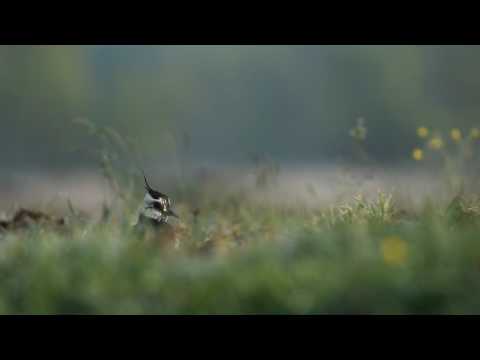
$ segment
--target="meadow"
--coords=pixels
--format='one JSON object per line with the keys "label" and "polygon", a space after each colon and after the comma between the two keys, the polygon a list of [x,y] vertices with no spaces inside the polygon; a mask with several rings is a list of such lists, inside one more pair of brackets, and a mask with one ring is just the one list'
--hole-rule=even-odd
{"label": "meadow", "polygon": [[[143,193],[141,187],[127,187],[116,180],[120,179],[104,161],[105,175],[115,191],[119,191],[116,202],[105,205],[100,216],[94,218],[69,205],[69,211],[60,222],[47,218],[0,230],[0,314],[352,314],[471,314],[480,311],[480,240],[480,199],[475,195],[476,184],[471,174],[464,175],[463,165],[473,152],[473,145],[480,135],[473,129],[468,135],[452,130],[443,138],[422,127],[418,129],[419,146],[409,151],[412,162],[424,164],[431,155],[433,166],[440,164],[445,185],[444,201],[437,197],[426,197],[414,206],[403,196],[385,188],[366,195],[352,185],[354,196],[345,196],[338,202],[319,205],[263,201],[262,195],[274,186],[279,169],[270,163],[258,163],[255,184],[258,190],[254,197],[242,190],[226,192],[221,196],[213,196],[204,188],[185,185],[175,191],[175,207],[181,218],[175,225],[177,240],[173,246],[167,246],[132,229]],[[366,138],[366,130],[361,122],[350,133],[361,150]],[[446,147],[447,138],[452,144],[452,151]]]}

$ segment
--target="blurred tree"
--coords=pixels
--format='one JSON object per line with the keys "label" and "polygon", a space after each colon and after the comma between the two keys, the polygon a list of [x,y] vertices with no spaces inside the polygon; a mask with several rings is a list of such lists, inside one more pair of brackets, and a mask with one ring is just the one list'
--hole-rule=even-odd
{"label": "blurred tree", "polygon": [[188,133],[191,139],[189,152],[197,163],[202,161],[236,163],[247,160],[250,153],[267,154],[281,162],[319,162],[347,158],[351,150],[351,139],[347,134],[359,116],[364,118],[370,134],[365,148],[378,160],[391,163],[409,159],[410,149],[416,142],[415,129],[422,124],[430,128],[469,127],[478,125],[479,109],[475,96],[480,91],[480,77],[476,69],[480,54],[478,46],[351,46],[0,46],[0,116],[3,125],[0,137],[3,151],[0,156],[1,167],[76,167],[92,164],[84,148],[94,148],[96,142],[70,123],[73,118],[83,116],[100,125],[111,126],[138,143],[141,151],[149,160],[174,161],[177,145],[168,138],[173,133]]}

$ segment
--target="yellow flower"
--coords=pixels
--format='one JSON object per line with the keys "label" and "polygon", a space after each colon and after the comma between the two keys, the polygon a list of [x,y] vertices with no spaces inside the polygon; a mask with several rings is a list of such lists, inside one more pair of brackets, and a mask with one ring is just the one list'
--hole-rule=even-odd
{"label": "yellow flower", "polygon": [[462,137],[462,135],[461,131],[457,128],[453,128],[450,132],[450,135],[453,141],[457,143],[461,141]]}
{"label": "yellow flower", "polygon": [[437,136],[436,136],[429,140],[428,147],[433,150],[438,150],[444,147],[444,143],[441,137]]}
{"label": "yellow flower", "polygon": [[472,139],[479,139],[480,137],[480,130],[477,128],[473,128],[470,130],[470,134],[469,134]]}
{"label": "yellow flower", "polygon": [[429,129],[425,127],[422,126],[417,129],[417,134],[420,138],[424,138],[428,137],[429,133]]}
{"label": "yellow flower", "polygon": [[383,239],[381,244],[381,248],[383,259],[388,265],[400,265],[405,263],[407,259],[408,255],[408,246],[406,242],[397,236],[390,236]]}
{"label": "yellow flower", "polygon": [[415,148],[412,152],[412,156],[414,160],[419,161],[423,160],[424,154],[423,155],[423,150],[418,148]]}

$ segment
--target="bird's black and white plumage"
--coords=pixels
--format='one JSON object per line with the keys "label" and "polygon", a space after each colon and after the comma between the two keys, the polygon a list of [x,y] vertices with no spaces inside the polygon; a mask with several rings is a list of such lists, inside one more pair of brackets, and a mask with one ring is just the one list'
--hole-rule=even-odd
{"label": "bird's black and white plumage", "polygon": [[146,193],[144,199],[143,207],[140,213],[137,225],[141,225],[148,224],[156,226],[166,225],[170,216],[178,218],[177,214],[172,209],[172,201],[168,196],[151,188],[144,174],[144,177]]}

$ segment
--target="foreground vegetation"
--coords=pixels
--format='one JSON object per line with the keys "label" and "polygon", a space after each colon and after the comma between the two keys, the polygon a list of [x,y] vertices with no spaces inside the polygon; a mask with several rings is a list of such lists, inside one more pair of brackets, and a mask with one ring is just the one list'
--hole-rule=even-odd
{"label": "foreground vegetation", "polygon": [[[180,201],[175,207],[181,218],[174,226],[174,241],[165,241],[151,232],[136,231],[132,226],[138,214],[138,203],[142,196],[132,174],[119,175],[118,170],[125,170],[125,160],[115,169],[116,154],[108,150],[113,144],[127,154],[131,146],[113,130],[100,128],[86,121],[80,121],[102,140],[100,164],[109,186],[115,193],[114,202],[104,206],[102,215],[98,220],[79,212],[69,203],[70,216],[59,218],[28,210],[19,211],[9,219],[0,220],[0,314],[49,314],[56,313],[97,314],[233,314],[414,313],[477,313],[480,309],[480,284],[477,280],[480,273],[480,199],[473,196],[478,186],[478,178],[469,176],[480,136],[476,127],[465,137],[459,129],[451,129],[448,148],[440,133],[421,127],[416,131],[424,146],[413,149],[411,156],[415,162],[439,164],[448,189],[443,195],[453,193],[451,202],[427,201],[420,207],[409,206],[408,201],[382,192],[370,199],[360,195],[327,208],[308,208],[301,205],[269,204],[256,197],[227,191],[218,197],[219,186],[213,182],[214,192],[203,191],[197,182],[194,191],[181,179],[174,198]],[[255,161],[256,187],[259,194],[274,184],[280,168],[273,162],[258,157]],[[371,163],[371,158],[366,150],[367,129],[362,119],[351,132],[360,162]]]}
{"label": "foreground vegetation", "polygon": [[378,198],[369,201],[359,197],[348,204],[327,209],[312,210],[261,206],[243,203],[239,197],[203,206],[202,212],[194,211],[185,204],[177,204],[183,222],[177,225],[178,242],[175,247],[164,247],[133,231],[128,215],[123,222],[114,216],[108,216],[99,222],[87,221],[72,214],[64,227],[51,227],[45,224],[2,233],[0,240],[0,312],[11,314],[91,313],[108,314],[229,314],[282,313],[476,313],[480,308],[480,246],[479,237],[480,203],[473,199],[467,200],[457,196],[447,209],[427,205],[417,213],[406,213],[396,208],[392,197],[380,193]]}

